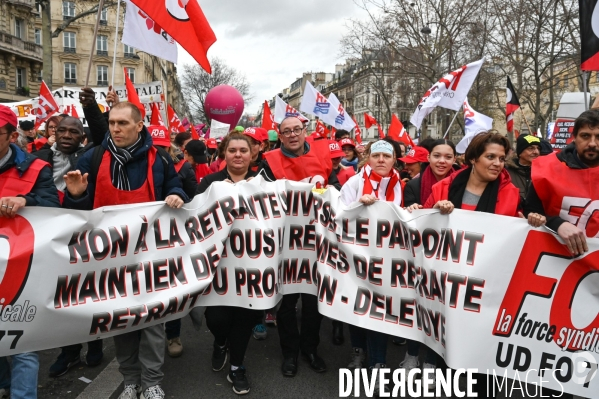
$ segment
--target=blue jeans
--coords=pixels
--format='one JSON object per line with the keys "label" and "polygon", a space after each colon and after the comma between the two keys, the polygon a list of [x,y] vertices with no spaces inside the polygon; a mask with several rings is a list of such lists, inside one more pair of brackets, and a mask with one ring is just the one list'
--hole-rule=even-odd
{"label": "blue jeans", "polygon": [[386,353],[387,349],[388,335],[380,332],[374,331],[348,324],[349,328],[352,347],[356,348],[360,348],[366,351],[368,356],[368,363],[369,367],[373,367],[379,363],[386,364]]}
{"label": "blue jeans", "polygon": [[24,353],[11,356],[12,360],[12,373],[7,357],[0,358],[0,388],[10,388],[12,399],[37,399],[37,388],[39,365],[38,353],[33,352],[28,353]]}

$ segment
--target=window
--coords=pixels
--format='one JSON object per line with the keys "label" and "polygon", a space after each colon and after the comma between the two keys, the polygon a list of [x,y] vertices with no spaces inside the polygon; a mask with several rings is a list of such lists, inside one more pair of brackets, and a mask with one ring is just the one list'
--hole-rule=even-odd
{"label": "window", "polygon": [[599,83],[599,72],[596,72],[596,83]]}
{"label": "window", "polygon": [[72,63],[65,63],[64,66],[64,71],[65,83],[77,84],[76,69],[76,64]]}
{"label": "window", "polygon": [[38,45],[42,45],[41,29],[37,28],[35,30],[35,43]]}
{"label": "window", "polygon": [[38,82],[42,82],[43,78],[43,70],[40,70],[38,73],[37,80]]}
{"label": "window", "polygon": [[73,1],[64,1],[62,2],[63,6],[63,18],[66,19],[70,18],[75,16],[75,2]]}
{"label": "window", "polygon": [[24,22],[22,19],[16,18],[15,19],[15,30],[14,35],[20,39],[23,39],[23,36],[25,31],[24,26]]}
{"label": "window", "polygon": [[97,38],[97,44],[96,42],[97,51],[97,55],[102,55],[107,56],[108,54],[108,37],[104,35],[99,35]]}
{"label": "window", "polygon": [[97,66],[97,85],[100,86],[108,86],[108,67],[106,66]]}
{"label": "window", "polygon": [[126,72],[128,76],[132,83],[135,83],[135,69],[133,68],[126,68]]}
{"label": "window", "polygon": [[63,35],[63,40],[64,52],[66,52],[75,53],[76,45],[76,34],[73,32],[64,32]]}
{"label": "window", "polygon": [[105,8],[103,8],[100,17],[100,24],[103,25],[107,25],[107,9]]}
{"label": "window", "polygon": [[125,58],[139,58],[135,52],[135,48],[124,44],[124,54]]}
{"label": "window", "polygon": [[569,78],[567,74],[566,76],[564,76],[563,82],[564,88],[568,88],[569,84]]}
{"label": "window", "polygon": [[24,68],[17,68],[16,71],[16,84],[17,88],[22,88],[27,86],[26,75],[26,69]]}
{"label": "window", "polygon": [[37,11],[36,18],[41,18],[43,10],[42,6],[39,2],[38,4],[36,4]]}

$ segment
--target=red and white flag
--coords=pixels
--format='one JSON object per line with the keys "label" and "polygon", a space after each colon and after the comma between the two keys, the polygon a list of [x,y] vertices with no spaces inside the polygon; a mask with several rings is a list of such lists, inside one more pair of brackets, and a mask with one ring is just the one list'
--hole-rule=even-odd
{"label": "red and white flag", "polygon": [[336,119],[339,115],[338,109],[325,97],[317,90],[313,86],[308,80],[307,80],[299,110],[303,112],[317,117],[327,124],[334,126],[336,123]]}
{"label": "red and white flag", "polygon": [[152,103],[151,104],[151,112],[152,110],[150,125],[153,126],[166,126],[164,122],[159,108],[158,103],[154,102]]}
{"label": "red and white flag", "polygon": [[169,122],[170,132],[175,133],[185,132],[185,128],[183,126],[181,121],[176,113],[169,103],[167,107],[167,115]]}
{"label": "red and white flag", "polygon": [[140,111],[142,115],[142,120],[144,120],[146,115],[145,106],[141,102],[138,94],[132,82],[131,81],[125,68],[124,69],[125,83],[127,94],[128,103],[129,102],[137,106]]}
{"label": "red and white flag", "polygon": [[521,106],[514,87],[508,75],[507,79],[506,92],[506,123],[508,132],[513,132],[513,118],[514,114]]}
{"label": "red and white flag", "polygon": [[74,104],[70,104],[72,105],[68,105],[64,106],[62,113],[67,114],[75,118],[79,118],[79,116],[76,107],[78,107]]}
{"label": "red and white flag", "polygon": [[403,142],[407,146],[415,146],[409,134],[401,122],[394,113],[392,115],[392,120],[388,132],[388,136],[392,139],[399,142]]}
{"label": "red and white flag", "polygon": [[353,122],[354,120],[355,126],[355,141],[361,144],[362,143],[361,130],[355,119],[355,117],[352,117]]}
{"label": "red and white flag", "polygon": [[176,41],[145,13],[134,4],[127,0],[126,5],[126,11],[122,37],[122,42],[127,45],[174,63],[178,63],[178,54]]}
{"label": "red and white flag", "polygon": [[338,111],[338,116],[336,117],[334,127],[337,129],[343,129],[349,131],[351,131],[356,125],[352,118],[349,117],[344,108],[341,104],[339,100],[334,93],[330,93],[328,100]]}
{"label": "red and white flag", "polygon": [[199,5],[197,0],[131,0],[137,6],[166,32],[179,44],[209,73],[211,73],[211,67],[207,55],[208,50],[217,39],[205,16]]}
{"label": "red and white flag", "polygon": [[274,117],[271,111],[267,101],[265,100],[263,108],[262,128],[266,129],[267,131],[272,130],[278,131],[277,125],[274,120]]}
{"label": "red and white flag", "polygon": [[319,119],[316,123],[316,126],[315,131],[322,137],[328,137],[330,134],[330,130],[326,128],[326,127]]}
{"label": "red and white flag", "polygon": [[55,113],[60,109],[56,102],[53,95],[44,81],[43,80],[40,89],[38,105],[35,112],[36,118],[35,122],[34,129],[38,129],[41,124],[45,122]]}
{"label": "red and white flag", "polygon": [[423,96],[410,120],[410,122],[418,128],[420,128],[422,122],[437,106],[457,111],[461,108],[474,81],[479,72],[485,58],[463,66],[455,71],[449,73],[432,86]]}
{"label": "red and white flag", "polygon": [[377,124],[378,131],[379,135],[379,139],[384,139],[385,137],[384,131],[382,129],[380,124]]}
{"label": "red and white flag", "polygon": [[285,118],[290,117],[296,117],[300,119],[303,123],[307,123],[309,120],[298,111],[294,108],[290,106],[285,102],[277,95],[275,98],[275,114],[274,121],[279,125]]}

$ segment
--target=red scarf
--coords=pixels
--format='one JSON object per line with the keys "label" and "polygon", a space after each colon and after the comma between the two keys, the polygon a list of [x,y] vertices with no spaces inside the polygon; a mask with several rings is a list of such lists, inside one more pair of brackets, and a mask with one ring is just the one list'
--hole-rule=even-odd
{"label": "red scarf", "polygon": [[[363,172],[363,176],[364,182],[363,191],[362,195],[371,194],[374,192],[374,194],[378,199],[382,199],[378,191],[381,182],[383,178],[370,168],[365,167]],[[395,198],[394,188],[399,182],[399,178],[397,173],[393,169],[391,172],[392,175],[386,188],[385,199],[386,201],[393,202]],[[373,186],[371,181],[376,182],[376,190]],[[367,172],[368,168],[370,171],[370,177]]]}
{"label": "red scarf", "polygon": [[[420,199],[421,205],[425,203],[428,199],[432,193],[432,186],[439,181],[434,174],[431,167],[427,166],[420,176]],[[448,173],[442,178],[450,177],[455,171],[452,167]]]}

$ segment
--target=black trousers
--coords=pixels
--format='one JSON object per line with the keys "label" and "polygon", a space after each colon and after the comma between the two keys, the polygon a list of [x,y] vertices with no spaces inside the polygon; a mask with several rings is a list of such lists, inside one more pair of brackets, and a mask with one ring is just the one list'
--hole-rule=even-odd
{"label": "black trousers", "polygon": [[230,364],[238,367],[242,365],[245,354],[252,332],[253,327],[258,324],[263,315],[263,311],[230,306],[208,306],[205,311],[206,323],[209,329],[215,338],[215,343],[221,347],[228,343],[230,356]]}
{"label": "black trousers", "polygon": [[[82,344],[76,344],[67,346],[60,348],[70,356],[74,357],[80,354],[81,349],[83,348]],[[88,352],[93,353],[98,353],[103,351],[103,340],[96,340],[88,342]]]}
{"label": "black trousers", "polygon": [[[316,352],[319,342],[319,334],[322,316],[318,311],[316,296],[307,294],[288,294],[283,296],[277,315],[277,323],[281,346],[284,358],[297,357],[300,351],[307,354]],[[295,308],[300,295],[302,299],[301,334],[298,328]]]}

